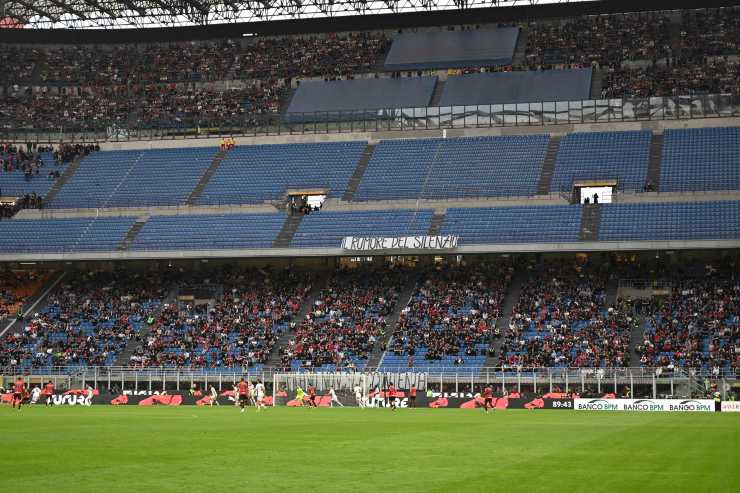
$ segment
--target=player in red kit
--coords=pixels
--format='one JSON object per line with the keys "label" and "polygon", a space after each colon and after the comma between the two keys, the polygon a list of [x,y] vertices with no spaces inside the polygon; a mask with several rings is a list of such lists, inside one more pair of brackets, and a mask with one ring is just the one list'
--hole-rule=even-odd
{"label": "player in red kit", "polygon": [[314,407],[317,407],[316,397],[316,389],[313,385],[309,385],[308,389],[309,399],[310,404]]}
{"label": "player in red kit", "polygon": [[416,407],[415,400],[416,402],[417,389],[415,385],[412,385],[409,392],[409,407],[415,408]]}
{"label": "player in red kit", "polygon": [[53,405],[53,400],[54,386],[53,384],[50,380],[48,383],[44,385],[43,394],[45,396],[46,400],[46,406],[50,406]]}
{"label": "player in red kit", "polygon": [[490,412],[488,408],[493,409],[493,391],[491,387],[487,385],[484,389],[483,393],[484,401],[484,408],[486,413]]}
{"label": "player in red kit", "polygon": [[396,389],[394,385],[390,384],[388,388],[388,397],[390,406],[393,411],[397,410],[396,409]]}
{"label": "player in red kit", "polygon": [[26,392],[25,385],[24,381],[20,378],[18,378],[15,383],[13,388],[12,407],[15,408],[16,406],[16,401],[19,410],[21,409],[22,401],[24,397]]}
{"label": "player in red kit", "polygon": [[249,387],[246,381],[242,378],[238,384],[238,401],[241,408],[241,412],[244,412],[249,396]]}

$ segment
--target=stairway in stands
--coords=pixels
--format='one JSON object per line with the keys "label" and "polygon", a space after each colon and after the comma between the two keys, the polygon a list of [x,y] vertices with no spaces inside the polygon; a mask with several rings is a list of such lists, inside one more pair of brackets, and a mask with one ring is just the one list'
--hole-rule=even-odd
{"label": "stairway in stands", "polygon": [[599,68],[593,68],[592,71],[591,87],[590,92],[591,99],[601,99],[601,94],[603,87],[603,71]]}
{"label": "stairway in stands", "polygon": [[432,217],[429,229],[427,234],[430,236],[435,236],[439,235],[441,230],[441,226],[444,220],[446,213],[435,212]]}
{"label": "stairway in stands", "polygon": [[597,241],[599,232],[601,216],[601,204],[588,204],[583,206],[580,229],[579,238],[582,241]]}
{"label": "stairway in stands", "polygon": [[[130,359],[134,352],[146,339],[153,326],[148,324],[144,321],[138,334],[134,337],[130,338],[126,346],[116,359],[114,366],[128,366]],[[174,286],[167,294],[165,298],[151,314],[153,316],[157,319],[164,309],[166,305],[170,305],[176,302],[179,286]]]}
{"label": "stairway in stands", "polygon": [[429,106],[433,108],[435,107],[439,107],[446,83],[446,81],[440,80],[438,79],[436,83],[435,88],[430,101]]}
{"label": "stairway in stands", "polygon": [[501,311],[501,316],[497,318],[495,326],[500,330],[502,336],[495,340],[492,334],[491,344],[495,350],[495,356],[488,355],[483,367],[494,367],[498,366],[502,346],[505,332],[508,327],[509,318],[515,305],[518,301],[521,293],[522,288],[527,278],[527,270],[515,271],[508,290],[504,298]]}
{"label": "stairway in stands", "polygon": [[288,215],[280,231],[273,242],[273,248],[288,248],[304,216],[303,214],[298,213]]}
{"label": "stairway in stands", "polygon": [[[312,309],[314,301],[318,298],[321,291],[326,285],[327,278],[323,275],[316,278],[314,283],[306,296],[298,313],[293,318],[293,322],[295,322],[297,327],[305,320],[306,316]],[[264,365],[264,370],[271,369],[280,370],[281,356],[281,349],[285,347],[293,336],[293,332],[287,329],[279,338],[272,350],[267,361]]]}
{"label": "stairway in stands", "polygon": [[551,135],[545,155],[542,169],[537,188],[537,195],[546,195],[550,193],[556,157],[559,149],[560,136]]}
{"label": "stairway in stands", "polygon": [[342,200],[347,201],[353,200],[354,195],[363,177],[376,146],[375,144],[367,144],[355,169],[348,183],[348,186],[343,195]]}
{"label": "stairway in stands", "polygon": [[514,53],[512,60],[512,65],[515,67],[524,67],[526,64],[526,52],[528,37],[528,32],[525,27],[521,27],[519,33]]}
{"label": "stairway in stands", "polygon": [[644,332],[648,326],[647,318],[642,318],[641,316],[640,324],[632,327],[630,337],[630,362],[629,366],[634,367],[640,367],[640,355],[636,352],[636,347],[643,344],[644,340]]}
{"label": "stairway in stands", "polygon": [[648,182],[652,184],[654,191],[658,191],[660,186],[660,180],[661,162],[663,149],[664,135],[662,134],[653,134],[651,142],[647,178]]}
{"label": "stairway in stands", "polygon": [[195,205],[200,197],[207,184],[215,173],[228,152],[225,150],[220,150],[214,157],[211,163],[204,173],[186,201],[187,205]]}
{"label": "stairway in stands", "polygon": [[139,218],[132,226],[117,248],[117,250],[122,251],[128,250],[138,234],[148,219],[148,217],[144,218]]}
{"label": "stairway in stands", "polygon": [[56,180],[44,198],[45,205],[51,204],[54,198],[67,181],[74,175],[80,164],[84,156],[77,156],[72,162],[68,164],[64,171],[61,175],[59,179]]}
{"label": "stairway in stands", "polygon": [[386,319],[386,329],[385,336],[381,339],[377,341],[373,350],[369,357],[365,367],[365,372],[370,372],[377,371],[382,361],[383,355],[398,321],[400,317],[401,311],[407,305],[415,291],[416,283],[414,277],[409,277],[399,293],[399,300],[392,313]]}

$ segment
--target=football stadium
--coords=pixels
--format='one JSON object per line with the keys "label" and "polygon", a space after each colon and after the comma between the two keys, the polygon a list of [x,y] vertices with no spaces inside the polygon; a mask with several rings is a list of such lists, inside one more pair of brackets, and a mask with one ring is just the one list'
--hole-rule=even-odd
{"label": "football stadium", "polygon": [[4,492],[198,491],[441,492],[739,492],[740,433],[740,3],[735,0],[259,0],[8,0],[0,3],[0,490]]}

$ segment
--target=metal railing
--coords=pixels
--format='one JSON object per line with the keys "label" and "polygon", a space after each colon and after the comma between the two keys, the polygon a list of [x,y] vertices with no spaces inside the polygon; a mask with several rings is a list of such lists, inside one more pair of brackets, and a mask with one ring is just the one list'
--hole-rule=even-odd
{"label": "metal railing", "polygon": [[241,119],[228,122],[194,121],[167,128],[151,128],[134,125],[128,126],[99,124],[20,129],[6,128],[0,131],[0,138],[6,141],[25,142],[81,142],[170,140],[230,136],[271,136],[280,135],[407,131],[594,123],[733,117],[740,115],[740,96],[732,94],[712,94],[669,97],[625,98],[460,106],[362,109],[348,111],[278,114],[248,115]]}

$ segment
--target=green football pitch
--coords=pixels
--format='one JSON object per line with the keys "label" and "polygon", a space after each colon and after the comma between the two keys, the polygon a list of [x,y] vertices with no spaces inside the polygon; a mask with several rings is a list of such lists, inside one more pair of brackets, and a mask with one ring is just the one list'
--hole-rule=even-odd
{"label": "green football pitch", "polygon": [[225,491],[382,492],[415,491],[424,492],[491,491],[514,492],[740,492],[740,414],[601,413],[597,412],[507,410],[485,415],[481,410],[381,409],[317,409],[275,408],[257,414],[253,408],[242,414],[235,407],[91,407],[25,408],[19,412],[0,406],[0,492],[48,491],[93,492]]}

